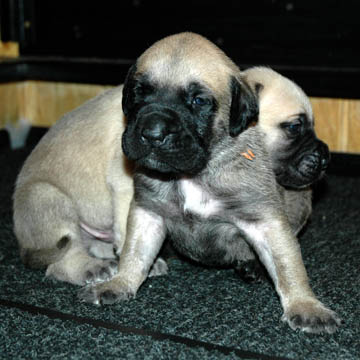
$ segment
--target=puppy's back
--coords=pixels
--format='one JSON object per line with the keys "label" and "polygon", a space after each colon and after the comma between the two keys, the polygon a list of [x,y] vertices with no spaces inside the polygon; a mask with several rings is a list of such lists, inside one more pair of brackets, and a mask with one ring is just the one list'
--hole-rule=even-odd
{"label": "puppy's back", "polygon": [[55,176],[57,183],[62,180],[58,177],[61,173],[63,178],[69,178],[72,172],[78,172],[81,168],[91,164],[93,173],[105,173],[106,160],[114,154],[114,143],[121,142],[121,135],[124,129],[124,118],[121,105],[122,97],[122,85],[98,95],[72,111],[66,114],[54,124],[40,141],[25,162],[17,180],[17,187],[23,183],[37,179],[50,180]]}

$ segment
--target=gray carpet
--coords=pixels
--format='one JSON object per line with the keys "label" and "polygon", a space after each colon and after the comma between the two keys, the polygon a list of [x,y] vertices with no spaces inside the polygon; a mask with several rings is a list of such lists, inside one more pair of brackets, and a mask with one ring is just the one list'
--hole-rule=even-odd
{"label": "gray carpet", "polygon": [[16,174],[31,148],[32,143],[23,150],[10,151],[5,144],[0,150],[1,173],[0,178],[0,359],[193,359],[278,359],[360,359],[360,313],[359,309],[360,289],[359,265],[360,261],[360,157],[335,155],[328,176],[316,187],[314,211],[310,222],[300,237],[304,260],[314,291],[323,302],[339,313],[346,323],[333,335],[312,335],[294,331],[280,321],[282,313],[279,301],[271,284],[248,285],[240,281],[233,270],[204,268],[176,258],[169,260],[170,271],[168,276],[148,279],[141,288],[135,300],[110,306],[99,307],[82,303],[77,300],[78,287],[44,278],[44,271],[33,271],[25,269],[19,258],[15,239],[12,230],[11,198]]}

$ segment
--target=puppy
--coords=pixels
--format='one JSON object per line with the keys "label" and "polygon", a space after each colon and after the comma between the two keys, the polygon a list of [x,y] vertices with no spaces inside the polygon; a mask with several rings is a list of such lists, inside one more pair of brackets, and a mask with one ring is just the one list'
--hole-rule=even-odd
{"label": "puppy", "polygon": [[265,143],[270,155],[276,177],[278,183],[287,188],[298,189],[306,188],[322,177],[329,163],[330,158],[328,146],[316,137],[314,129],[314,120],[311,103],[300,87],[285,77],[266,67],[256,67],[245,70],[242,74],[259,97],[260,105],[259,125],[266,136]]}
{"label": "puppy", "polygon": [[78,285],[109,279],[118,271],[113,249],[114,243],[120,252],[125,237],[128,212],[133,194],[132,170],[121,150],[121,137],[124,130],[124,122],[122,110],[122,85],[98,96],[66,115],[55,124],[41,140],[25,162],[17,179],[14,197],[14,231],[19,242],[20,254],[24,263],[33,268],[47,267],[46,275]]}
{"label": "puppy", "polygon": [[134,177],[135,191],[129,214],[126,240],[122,249],[118,272],[110,281],[84,287],[79,295],[82,300],[94,303],[112,303],[133,297],[147,276],[167,234],[178,250],[197,261],[219,265],[236,263],[246,257],[249,249],[243,239],[257,252],[273,281],[284,310],[283,319],[294,329],[298,328],[310,332],[334,332],[340,323],[338,316],[317,300],[309,285],[299,246],[286,213],[286,205],[272,169],[272,162],[264,141],[265,135],[260,127],[251,127],[244,131],[258,116],[257,99],[231,60],[211,42],[196,34],[184,33],[161,39],[142,54],[129,72],[123,89],[123,109],[127,122],[122,142],[124,154],[137,165]]}

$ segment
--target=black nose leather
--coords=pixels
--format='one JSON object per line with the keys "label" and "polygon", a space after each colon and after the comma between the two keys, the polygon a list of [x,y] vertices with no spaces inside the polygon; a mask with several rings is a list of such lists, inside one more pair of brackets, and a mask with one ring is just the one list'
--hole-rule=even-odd
{"label": "black nose leather", "polygon": [[326,170],[329,165],[331,156],[330,155],[328,147],[325,143],[321,143],[320,151],[321,157],[321,166],[322,170]]}
{"label": "black nose leather", "polygon": [[175,133],[179,131],[178,127],[169,118],[165,118],[156,114],[151,114],[146,116],[141,133],[142,139],[146,142],[155,146],[158,146],[164,143],[169,135]]}
{"label": "black nose leather", "polygon": [[322,158],[321,163],[322,170],[326,170],[329,164],[330,160],[330,158],[328,157],[326,158]]}
{"label": "black nose leather", "polygon": [[145,126],[142,130],[142,135],[144,139],[145,139],[151,143],[155,142],[159,142],[159,143],[163,142],[168,133],[165,121],[161,120],[156,120],[150,119],[150,120],[146,122]]}

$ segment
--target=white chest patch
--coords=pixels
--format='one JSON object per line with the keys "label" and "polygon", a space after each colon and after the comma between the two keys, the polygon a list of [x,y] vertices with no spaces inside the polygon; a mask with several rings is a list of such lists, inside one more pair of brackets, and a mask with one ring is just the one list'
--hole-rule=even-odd
{"label": "white chest patch", "polygon": [[221,210],[221,202],[211,197],[211,195],[203,189],[197,184],[192,181],[187,179],[180,180],[180,189],[184,197],[184,203],[183,208],[184,212],[191,212],[206,218],[217,213]]}

